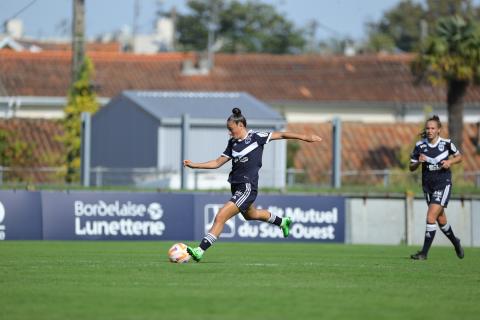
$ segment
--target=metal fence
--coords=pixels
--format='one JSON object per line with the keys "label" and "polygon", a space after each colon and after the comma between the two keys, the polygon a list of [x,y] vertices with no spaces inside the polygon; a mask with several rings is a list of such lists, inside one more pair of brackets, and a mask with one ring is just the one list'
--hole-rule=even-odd
{"label": "metal fence", "polygon": [[[156,168],[117,168],[95,167],[90,170],[90,184],[94,187],[123,186],[150,188],[180,189],[180,172],[176,170],[163,170]],[[413,173],[392,169],[379,170],[342,171],[341,181],[343,186],[382,186],[386,187],[419,184],[421,175],[419,171]],[[14,168],[0,166],[0,185],[9,186],[26,184],[41,185],[64,185],[65,168],[60,167]],[[220,189],[229,187],[227,180],[229,171],[228,167],[215,170],[189,170],[189,189]],[[286,187],[299,186],[309,186],[326,187],[332,185],[332,171],[327,171],[314,174],[314,181],[310,180],[313,174],[305,170],[295,169],[286,169]],[[454,173],[454,182],[472,186],[480,188],[480,171],[469,171],[460,173]],[[262,168],[260,176],[281,174],[267,168]]]}

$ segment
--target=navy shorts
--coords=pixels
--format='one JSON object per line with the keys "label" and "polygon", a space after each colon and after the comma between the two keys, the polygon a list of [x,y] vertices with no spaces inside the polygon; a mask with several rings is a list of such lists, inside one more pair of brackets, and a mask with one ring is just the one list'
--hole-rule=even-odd
{"label": "navy shorts", "polygon": [[438,204],[445,208],[447,207],[450,198],[451,192],[451,184],[449,184],[443,187],[437,188],[433,191],[424,191],[425,198],[428,205],[433,204]]}
{"label": "navy shorts", "polygon": [[232,202],[239,208],[240,212],[245,213],[248,209],[254,202],[257,196],[257,189],[252,189],[252,185],[249,183],[242,183],[238,184],[231,184],[231,188],[232,196],[230,200]]}

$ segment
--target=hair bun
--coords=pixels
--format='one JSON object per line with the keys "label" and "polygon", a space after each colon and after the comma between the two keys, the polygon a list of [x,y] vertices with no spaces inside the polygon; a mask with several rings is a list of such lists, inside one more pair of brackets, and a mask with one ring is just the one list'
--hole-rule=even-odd
{"label": "hair bun", "polygon": [[241,110],[238,108],[233,108],[232,110],[232,114],[237,115],[241,115]]}

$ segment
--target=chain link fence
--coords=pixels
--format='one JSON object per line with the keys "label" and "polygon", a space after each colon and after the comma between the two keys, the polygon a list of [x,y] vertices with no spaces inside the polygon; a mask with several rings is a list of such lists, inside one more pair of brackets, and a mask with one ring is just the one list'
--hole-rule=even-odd
{"label": "chain link fence", "polygon": [[[163,170],[156,168],[117,168],[95,167],[90,170],[90,183],[92,187],[111,187],[118,186],[163,189],[180,189],[181,173],[175,170]],[[416,185],[420,184],[421,174],[419,170],[413,173],[402,171],[398,169],[387,169],[383,170],[342,171],[342,186],[382,186],[386,187]],[[0,186],[4,187],[28,184],[42,186],[55,185],[60,186],[66,184],[64,179],[65,169],[61,167],[13,168],[0,166]],[[222,189],[229,188],[228,179],[229,168],[223,168],[216,170],[188,170],[188,188],[193,189]],[[321,187],[327,187],[331,185],[332,171],[325,171],[315,175],[315,182],[310,181],[310,174],[306,170],[294,169],[286,169],[286,187],[304,186]],[[480,188],[480,171],[466,171],[464,172],[454,172],[454,183],[468,185],[473,187]],[[260,174],[260,180],[263,176],[281,174],[263,167]]]}

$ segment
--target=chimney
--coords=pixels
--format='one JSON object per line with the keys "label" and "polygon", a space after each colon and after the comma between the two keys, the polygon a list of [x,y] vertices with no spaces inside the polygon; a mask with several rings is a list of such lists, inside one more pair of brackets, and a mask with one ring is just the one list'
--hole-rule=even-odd
{"label": "chimney", "polygon": [[11,37],[15,39],[19,39],[22,38],[23,34],[23,24],[22,20],[18,19],[12,19],[5,22],[5,30],[7,34]]}

